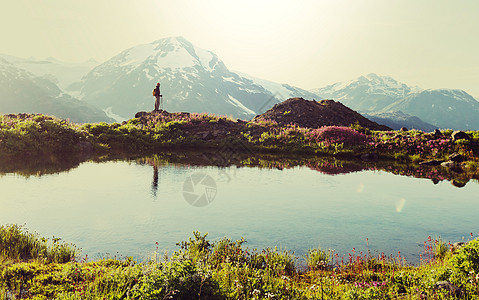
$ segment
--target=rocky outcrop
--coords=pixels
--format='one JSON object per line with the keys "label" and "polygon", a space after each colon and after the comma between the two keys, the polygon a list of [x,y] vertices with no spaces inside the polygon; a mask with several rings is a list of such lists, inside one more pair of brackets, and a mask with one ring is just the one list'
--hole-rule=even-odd
{"label": "rocky outcrop", "polygon": [[419,163],[419,165],[420,165],[437,166],[444,162],[445,161],[437,160],[431,160],[427,161],[424,161]]}
{"label": "rocky outcrop", "polygon": [[470,140],[471,138],[468,134],[462,131],[454,131],[451,136],[453,141],[458,141],[456,140],[463,139]]}
{"label": "rocky outcrop", "polygon": [[465,161],[466,159],[463,155],[456,153],[454,153],[449,156],[449,161],[457,162],[459,163]]}
{"label": "rocky outcrop", "polygon": [[375,123],[364,117],[355,111],[338,102],[331,100],[311,101],[300,98],[291,98],[281,103],[277,104],[272,108],[264,113],[255,117],[252,121],[271,120],[276,122],[282,126],[293,124],[301,127],[310,128],[317,128],[325,126],[350,126],[356,124],[374,130],[391,130],[389,127]]}

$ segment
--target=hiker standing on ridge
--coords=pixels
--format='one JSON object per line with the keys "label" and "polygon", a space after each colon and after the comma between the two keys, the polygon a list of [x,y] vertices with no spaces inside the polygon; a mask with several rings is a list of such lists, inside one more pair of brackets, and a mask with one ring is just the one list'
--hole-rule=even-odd
{"label": "hiker standing on ridge", "polygon": [[153,91],[153,96],[157,97],[156,98],[155,105],[155,111],[158,111],[161,104],[161,100],[162,96],[160,92],[160,83],[157,83],[156,87]]}

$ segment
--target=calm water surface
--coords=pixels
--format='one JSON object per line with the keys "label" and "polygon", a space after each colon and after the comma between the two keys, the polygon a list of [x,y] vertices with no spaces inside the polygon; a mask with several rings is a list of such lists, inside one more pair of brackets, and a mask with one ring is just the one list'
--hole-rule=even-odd
{"label": "calm water surface", "polygon": [[[294,251],[297,256],[302,256],[309,247],[331,248],[346,256],[354,246],[359,251],[366,251],[366,237],[371,251],[383,251],[387,254],[395,254],[399,251],[411,261],[416,263],[426,237],[435,235],[452,242],[469,239],[469,233],[479,234],[479,184],[472,182],[460,189],[445,181],[435,185],[431,180],[399,176],[379,171],[367,171],[331,176],[303,167],[281,170],[276,169],[199,167],[168,165],[158,167],[156,181],[154,168],[150,165],[124,161],[113,161],[104,163],[87,162],[67,172],[51,175],[23,177],[16,174],[7,174],[0,177],[0,224],[26,224],[28,229],[48,237],[56,236],[75,244],[91,257],[118,254],[143,258],[155,251],[157,241],[161,250],[177,250],[176,243],[189,238],[194,230],[209,234],[211,241],[225,236],[235,239],[245,237],[249,248],[279,247]],[[193,174],[209,175],[217,186],[207,191],[213,201],[205,207],[191,206],[184,198],[183,190],[191,187],[183,185]],[[205,188],[198,184],[193,193],[202,194]]]}

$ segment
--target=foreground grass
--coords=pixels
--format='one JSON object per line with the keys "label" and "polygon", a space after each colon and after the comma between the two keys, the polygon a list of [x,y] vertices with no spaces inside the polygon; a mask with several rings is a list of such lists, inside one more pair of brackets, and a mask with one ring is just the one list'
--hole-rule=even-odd
{"label": "foreground grass", "polygon": [[[453,253],[442,241],[429,239],[425,244],[420,266],[408,266],[398,253],[397,257],[373,256],[368,253],[353,253],[346,257],[339,257],[332,252],[319,249],[311,249],[304,258],[308,268],[297,267],[297,260],[292,253],[275,249],[253,250],[244,247],[244,240],[233,241],[227,238],[214,242],[207,240],[207,236],[197,232],[187,241],[179,243],[180,249],[170,257],[156,254],[150,262],[137,263],[129,259],[106,259],[90,262],[86,259],[56,262],[34,255],[42,252],[36,245],[41,239],[23,228],[14,225],[0,227],[2,251],[0,255],[0,298],[53,299],[427,299],[479,299],[479,240],[473,240]],[[437,287],[437,281],[447,281],[462,289],[457,294]],[[10,240],[25,239],[21,247]],[[52,246],[46,248],[46,253],[55,253]],[[62,246],[71,250],[70,254],[74,252],[74,247]]]}

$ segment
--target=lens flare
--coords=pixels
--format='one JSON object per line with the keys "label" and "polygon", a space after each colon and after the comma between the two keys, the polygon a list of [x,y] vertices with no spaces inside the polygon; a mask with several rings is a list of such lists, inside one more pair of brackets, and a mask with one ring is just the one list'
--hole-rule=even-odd
{"label": "lens flare", "polygon": [[401,213],[401,212],[403,209],[405,205],[406,201],[406,199],[402,198],[400,199],[396,202],[395,207],[397,213]]}

